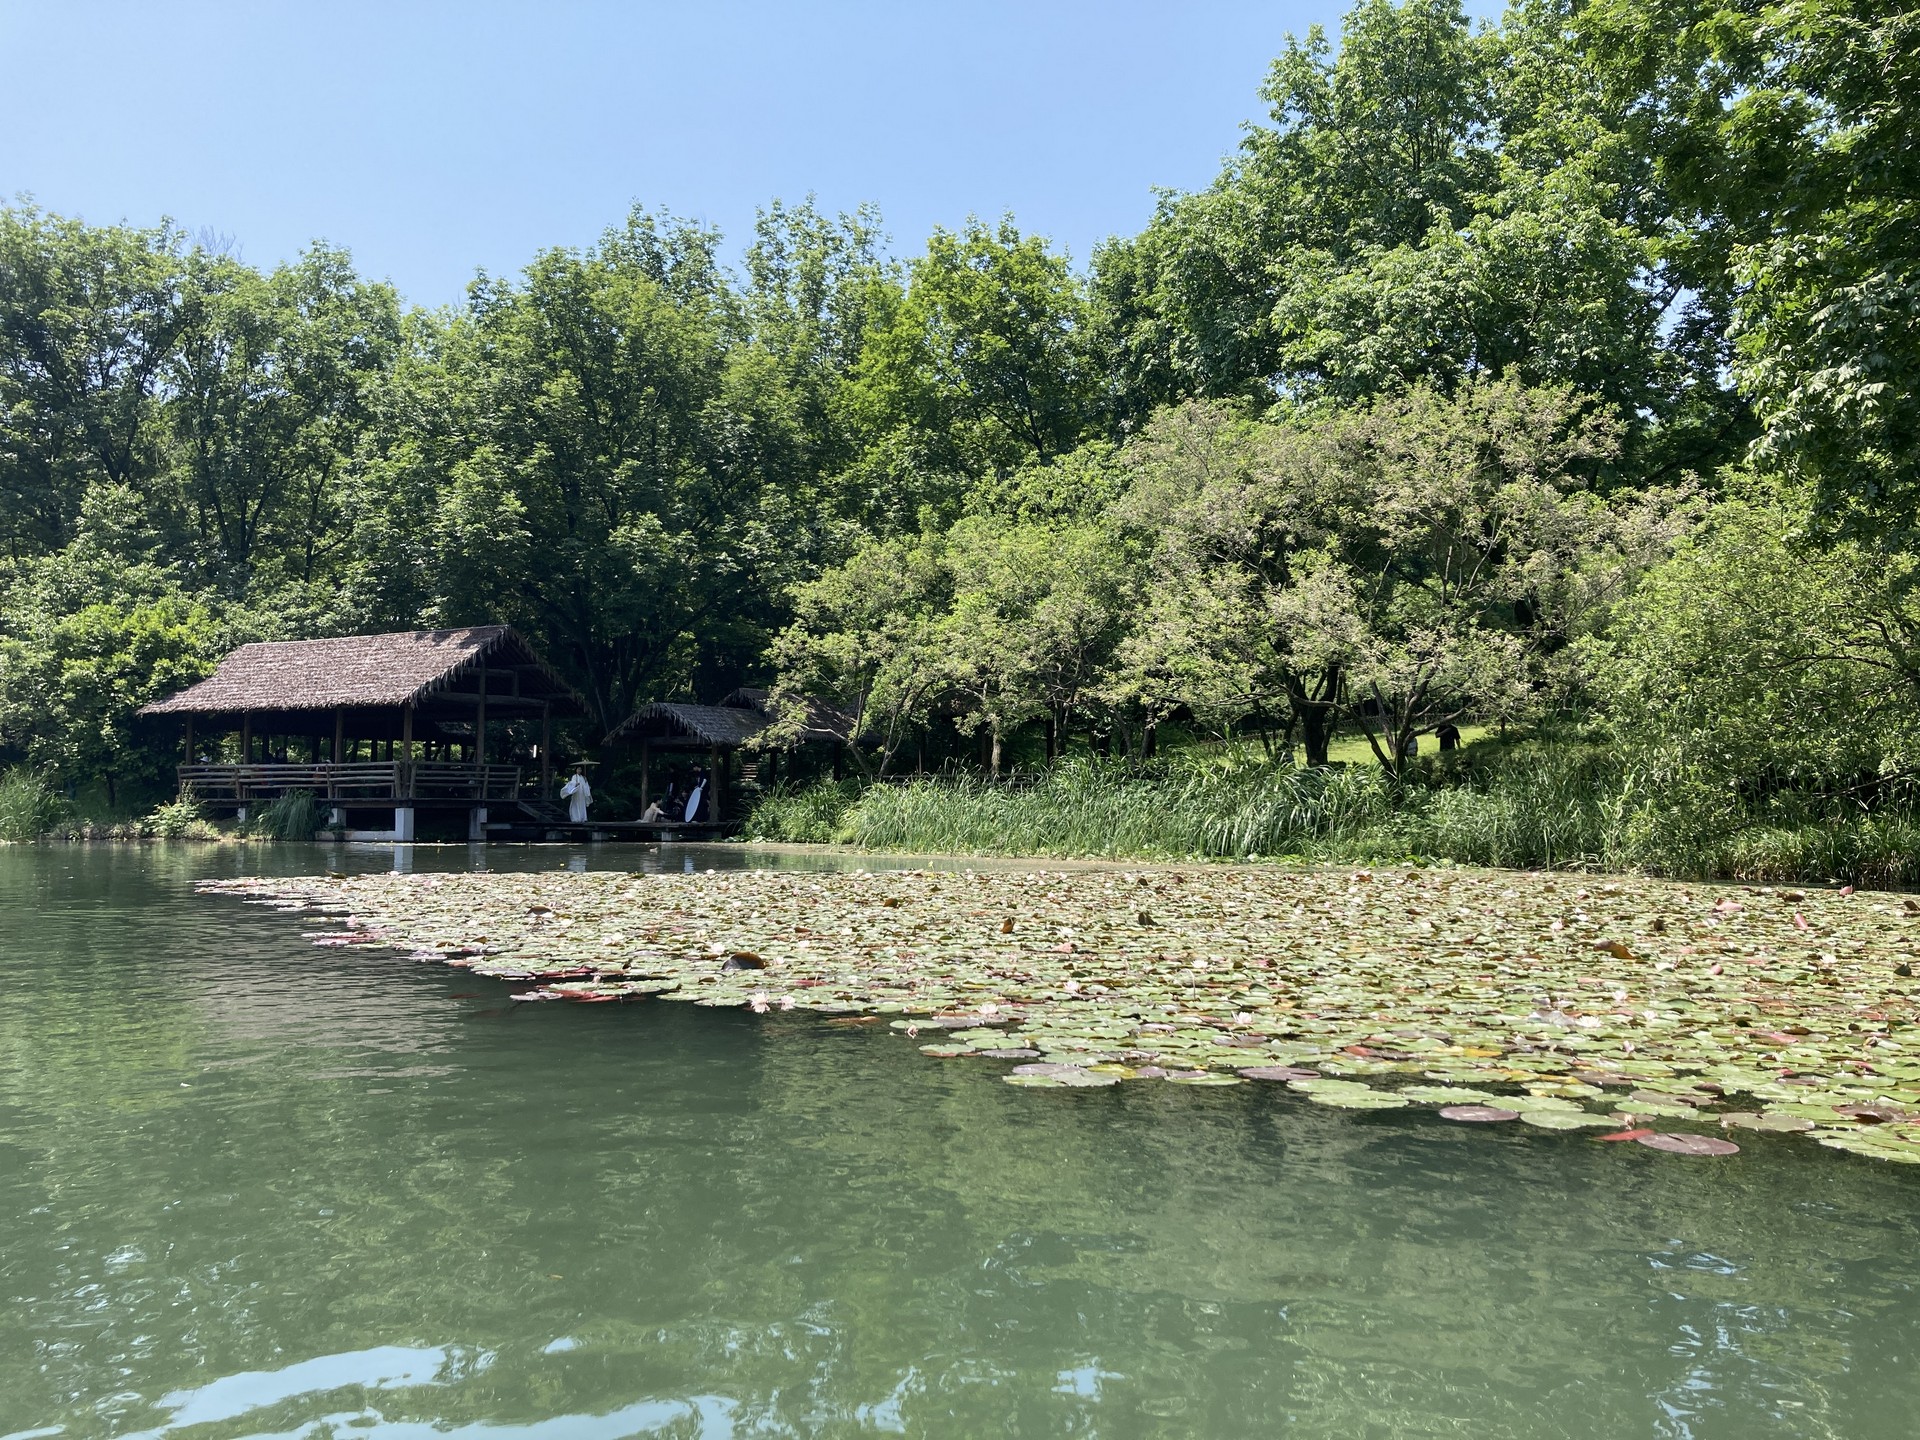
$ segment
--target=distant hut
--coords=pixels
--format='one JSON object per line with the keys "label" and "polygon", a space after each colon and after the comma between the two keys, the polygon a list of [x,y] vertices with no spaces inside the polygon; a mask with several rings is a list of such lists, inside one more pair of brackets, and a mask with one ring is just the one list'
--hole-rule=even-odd
{"label": "distant hut", "polygon": [[[344,827],[351,811],[392,810],[393,830],[373,832],[397,840],[414,839],[416,811],[468,813],[470,837],[484,838],[489,805],[525,806],[533,815],[552,790],[552,720],[586,714],[585,702],[511,628],[499,625],[244,645],[226,656],[209,678],[142,709],[142,714],[183,718],[186,756],[179,768],[180,792],[214,809],[234,809],[244,818],[251,805],[295,790],[308,791]],[[500,726],[518,721],[524,735],[537,723],[538,795],[525,795],[522,768],[496,755]],[[237,737],[233,756],[224,755],[229,737]]]}
{"label": "distant hut", "polygon": [[[713,782],[709,800],[711,822],[720,824],[731,809],[736,781],[757,779],[758,760],[743,757],[753,743],[771,724],[774,719],[770,691],[741,687],[713,706],[665,701],[644,704],[606,736],[605,744],[637,743],[640,751],[642,793],[651,797],[652,769],[656,751],[703,754]],[[854,731],[852,719],[825,703],[809,698],[799,742],[845,743]]]}

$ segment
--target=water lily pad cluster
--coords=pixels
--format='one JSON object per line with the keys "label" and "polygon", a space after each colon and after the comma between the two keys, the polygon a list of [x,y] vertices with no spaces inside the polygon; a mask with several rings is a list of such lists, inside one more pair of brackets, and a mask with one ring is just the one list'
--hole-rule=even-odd
{"label": "water lily pad cluster", "polygon": [[[393,947],[416,958],[523,984],[515,999],[607,1003],[658,997],[702,1004],[884,1017],[932,1057],[1014,1060],[1008,1082],[1030,1088],[1095,1088],[1128,1081],[1283,1085],[1316,1103],[1354,1110],[1432,1106],[1466,1119],[1621,1134],[1795,1133],[1873,1158],[1920,1162],[1920,903],[1895,896],[1419,868],[1355,872],[1256,867],[1142,871],[619,874],[428,874],[206,882],[203,889],[330,917],[317,943]],[[1726,1152],[1663,1140],[1656,1147],[1694,1155]]]}

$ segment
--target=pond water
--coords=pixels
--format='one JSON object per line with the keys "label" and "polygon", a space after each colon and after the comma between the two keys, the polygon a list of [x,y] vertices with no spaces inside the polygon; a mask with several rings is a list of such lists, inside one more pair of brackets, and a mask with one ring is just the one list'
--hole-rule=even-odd
{"label": "pond water", "polygon": [[[1534,1129],[1452,1126],[1425,1112],[1333,1112],[1270,1086],[1034,1091],[1003,1085],[993,1062],[930,1060],[886,1029],[678,1006],[511,1005],[508,986],[374,952],[310,947],[298,918],[192,894],[198,876],[391,866],[390,850],[101,846],[0,850],[0,1436],[346,1436],[542,1440],[789,1435],[1061,1436],[1908,1437],[1920,1422],[1920,1173],[1757,1134],[1733,1160],[1695,1160]],[[494,869],[853,863],[777,852],[534,848],[486,852]],[[474,864],[468,850],[418,848],[418,869]]]}

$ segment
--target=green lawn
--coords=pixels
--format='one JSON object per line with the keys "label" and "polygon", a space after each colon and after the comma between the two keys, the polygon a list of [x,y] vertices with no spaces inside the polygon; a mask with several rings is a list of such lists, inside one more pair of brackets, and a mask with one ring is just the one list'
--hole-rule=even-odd
{"label": "green lawn", "polygon": [[[1329,759],[1334,762],[1361,763],[1378,763],[1364,732],[1337,737],[1329,747]],[[1468,725],[1460,727],[1463,746],[1471,745],[1490,734],[1488,727],[1480,725]],[[1420,754],[1430,756],[1438,753],[1438,742],[1432,735],[1423,735],[1419,741]]]}

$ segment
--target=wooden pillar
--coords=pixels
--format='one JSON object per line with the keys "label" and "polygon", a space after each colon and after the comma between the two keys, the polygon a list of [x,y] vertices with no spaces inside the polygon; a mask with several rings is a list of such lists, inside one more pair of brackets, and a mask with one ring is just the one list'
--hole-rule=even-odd
{"label": "wooden pillar", "polygon": [[342,763],[344,742],[344,708],[336,708],[334,732],[330,760],[336,765]]}
{"label": "wooden pillar", "polygon": [[710,821],[717,824],[722,820],[722,794],[725,787],[725,771],[726,759],[718,746],[710,747],[710,755],[708,796],[710,811]]}
{"label": "wooden pillar", "polygon": [[194,716],[189,712],[185,718],[184,741],[184,756],[183,763],[190,764],[194,763]]}
{"label": "wooden pillar", "polygon": [[394,837],[397,842],[411,843],[414,838],[414,817],[412,775],[414,706],[410,700],[402,708],[402,758],[394,768],[394,786],[397,802],[395,810]]}
{"label": "wooden pillar", "polygon": [[642,809],[652,802],[650,775],[650,742],[643,738],[640,743],[640,782]]}
{"label": "wooden pillar", "polygon": [[488,673],[483,659],[479,668],[479,695],[476,712],[475,735],[476,739],[475,762],[483,767],[486,762],[486,737]]}
{"label": "wooden pillar", "polygon": [[241,763],[246,764],[252,763],[252,719],[250,711],[242,714],[240,746],[241,750]]}
{"label": "wooden pillar", "polygon": [[[551,794],[552,769],[551,748],[552,733],[551,718],[551,703],[543,700],[541,710],[540,769],[540,795],[545,798]],[[644,787],[644,765],[643,761],[643,791]]]}

